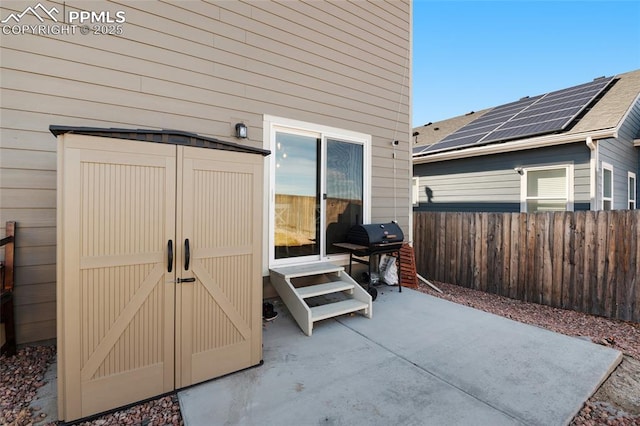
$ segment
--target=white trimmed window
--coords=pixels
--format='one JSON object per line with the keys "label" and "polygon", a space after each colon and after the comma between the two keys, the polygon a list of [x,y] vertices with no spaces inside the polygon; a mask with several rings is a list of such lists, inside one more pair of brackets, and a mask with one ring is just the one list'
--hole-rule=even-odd
{"label": "white trimmed window", "polygon": [[613,210],[613,165],[603,162],[602,163],[602,167],[601,198],[602,202],[601,209],[604,210]]}
{"label": "white trimmed window", "polygon": [[527,168],[523,169],[523,173],[521,181],[521,211],[529,213],[556,211],[573,211],[574,204],[573,195],[573,165],[561,165],[563,166],[541,167]]}
{"label": "white trimmed window", "polygon": [[636,209],[636,205],[637,205],[636,201],[637,187],[636,174],[632,172],[628,172],[628,208],[631,210]]}

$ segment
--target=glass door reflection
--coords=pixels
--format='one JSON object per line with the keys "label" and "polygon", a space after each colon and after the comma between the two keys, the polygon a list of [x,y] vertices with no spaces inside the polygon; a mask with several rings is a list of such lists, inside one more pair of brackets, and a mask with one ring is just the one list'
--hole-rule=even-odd
{"label": "glass door reflection", "polygon": [[326,253],[331,255],[345,250],[332,246],[336,242],[344,242],[348,231],[353,225],[363,223],[363,145],[339,140],[327,139],[326,156],[326,205],[325,209],[326,225]]}
{"label": "glass door reflection", "polygon": [[320,218],[320,169],[319,165],[320,139],[310,136],[281,132],[276,132],[275,167],[275,198],[274,231],[275,259],[309,256],[315,256],[319,258],[320,252],[319,230]]}

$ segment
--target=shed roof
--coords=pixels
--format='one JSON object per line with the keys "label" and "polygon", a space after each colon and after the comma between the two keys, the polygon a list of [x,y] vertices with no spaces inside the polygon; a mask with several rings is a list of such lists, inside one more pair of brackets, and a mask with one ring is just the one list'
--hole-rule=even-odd
{"label": "shed roof", "polygon": [[270,154],[270,151],[221,140],[214,138],[202,136],[194,133],[176,130],[133,129],[86,127],[82,127],[58,125],[50,125],[49,130],[56,136],[68,133],[92,136],[141,141],[189,146],[246,153],[257,154],[265,156]]}

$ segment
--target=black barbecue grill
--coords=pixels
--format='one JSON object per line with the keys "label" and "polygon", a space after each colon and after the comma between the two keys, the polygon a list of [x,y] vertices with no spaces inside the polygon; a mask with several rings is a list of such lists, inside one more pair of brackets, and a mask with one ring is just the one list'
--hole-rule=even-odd
{"label": "black barbecue grill", "polygon": [[[404,236],[402,230],[395,221],[390,223],[362,224],[351,227],[346,236],[346,241],[342,243],[334,243],[335,246],[345,249],[350,252],[349,274],[351,275],[353,261],[368,265],[368,291],[375,301],[377,294],[377,290],[372,287],[372,272],[375,256],[394,253],[400,261],[400,250],[403,244]],[[401,286],[400,273],[398,270],[398,281],[399,291],[401,292]],[[363,260],[362,257],[368,257],[370,260]]]}
{"label": "black barbecue grill", "polygon": [[394,222],[388,223],[354,225],[348,232],[346,238],[346,242],[366,247],[366,249],[371,251],[384,248],[387,249],[398,249],[402,247],[404,237],[403,233],[398,224]]}

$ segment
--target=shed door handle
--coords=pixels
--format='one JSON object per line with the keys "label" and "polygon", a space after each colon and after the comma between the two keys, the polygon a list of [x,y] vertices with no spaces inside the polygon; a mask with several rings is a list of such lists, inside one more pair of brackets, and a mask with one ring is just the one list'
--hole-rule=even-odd
{"label": "shed door handle", "polygon": [[187,270],[189,269],[190,259],[190,250],[189,239],[185,239],[185,264],[184,269]]}
{"label": "shed door handle", "polygon": [[174,241],[170,240],[168,242],[168,272],[172,272],[173,264],[173,242]]}

